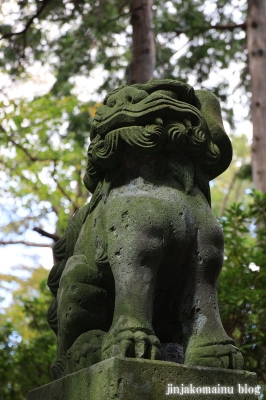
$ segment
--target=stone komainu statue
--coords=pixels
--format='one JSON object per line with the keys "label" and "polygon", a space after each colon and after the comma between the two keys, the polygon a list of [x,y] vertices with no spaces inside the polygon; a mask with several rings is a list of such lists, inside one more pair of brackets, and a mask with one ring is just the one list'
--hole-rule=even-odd
{"label": "stone komainu statue", "polygon": [[51,271],[48,283],[55,298],[48,312],[48,321],[58,337],[58,358],[52,367],[56,378],[117,355],[129,357],[156,359],[161,359],[161,343],[180,343],[184,346],[185,356],[184,363],[189,365],[241,369],[243,362],[241,354],[223,328],[220,320],[216,292],[217,279],[223,264],[223,236],[220,226],[210,208],[209,181],[219,175],[229,166],[232,156],[231,143],[223,128],[219,103],[214,94],[203,90],[195,91],[188,85],[174,80],[152,80],[145,84],[122,86],[108,94],[96,113],[91,132],[91,142],[88,152],[88,163],[84,183],[93,196],[90,203],[81,208],[70,221],[63,238],[59,240],[54,249],[56,263]]}

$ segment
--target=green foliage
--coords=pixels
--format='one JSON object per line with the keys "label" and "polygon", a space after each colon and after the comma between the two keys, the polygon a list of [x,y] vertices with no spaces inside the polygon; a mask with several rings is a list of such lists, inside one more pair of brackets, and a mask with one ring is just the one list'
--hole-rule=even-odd
{"label": "green foliage", "polygon": [[[14,366],[12,356],[12,346],[10,342],[10,338],[13,332],[12,325],[8,322],[0,326],[0,400],[5,399],[10,400],[14,398],[15,393],[11,382],[14,381]],[[7,386],[9,382],[9,387]]]}
{"label": "green foliage", "polygon": [[[52,380],[51,369],[51,364],[56,356],[56,338],[46,321],[46,315],[52,296],[46,285],[46,281],[42,280],[40,285],[40,277],[47,276],[47,271],[42,268],[38,268],[33,270],[29,278],[25,280],[13,276],[13,281],[17,282],[17,289],[12,289],[13,299],[10,307],[2,307],[0,314],[0,400],[25,400],[27,395],[28,391],[41,385],[48,383]],[[1,282],[4,282],[5,276],[1,275]]]}
{"label": "green foliage", "polygon": [[154,10],[154,26],[156,41],[157,62],[155,73],[155,77],[173,78],[194,84],[199,88],[211,90],[219,97],[228,120],[232,124],[234,120],[232,110],[227,104],[229,88],[229,80],[223,72],[233,63],[243,67],[239,86],[248,90],[247,58],[246,41],[244,24],[246,19],[247,1],[237,0],[230,2],[223,0],[194,0],[182,1],[178,0],[165,2],[156,0]]}
{"label": "green foliage", "polygon": [[246,135],[235,135],[231,134],[230,138],[232,142],[233,150],[233,159],[228,169],[221,175],[211,182],[212,208],[215,215],[220,218],[224,215],[225,209],[229,207],[232,203],[239,202],[247,203],[250,202],[250,197],[246,195],[246,191],[252,189],[251,174],[250,145]]}
{"label": "green foliage", "polygon": [[[85,0],[77,2],[65,2],[59,1],[48,1],[43,11],[39,16],[38,20],[31,25],[24,35],[17,35],[4,41],[2,47],[2,55],[4,59],[0,58],[0,66],[16,76],[18,72],[25,74],[29,65],[33,65],[36,60],[48,62],[57,79],[52,92],[60,96],[69,94],[72,86],[68,80],[71,76],[88,75],[95,66],[102,65],[111,72],[118,72],[125,63],[123,56],[123,51],[117,49],[121,47],[118,35],[124,33],[129,23],[129,2],[113,0],[108,2],[101,0],[92,3]],[[30,16],[36,14],[37,8],[32,1],[23,2],[17,1],[19,9],[18,17],[14,17],[12,29],[14,32],[16,23],[20,22],[25,26]],[[3,35],[7,32],[7,28],[1,31]],[[107,78],[105,86],[109,86]]]}
{"label": "green foliage", "polygon": [[[30,102],[11,100],[8,109],[1,103],[2,125],[0,149],[2,154],[0,162],[0,171],[2,178],[3,198],[8,199],[14,198],[13,202],[8,201],[2,202],[2,207],[10,216],[9,223],[4,225],[4,234],[22,234],[25,230],[50,221],[54,214],[58,220],[57,232],[60,236],[63,232],[68,218],[82,205],[86,202],[88,194],[82,182],[82,175],[86,165],[86,151],[91,123],[91,118],[89,112],[89,105],[80,103],[74,96],[64,97],[59,100],[47,94]],[[16,213],[19,205],[20,211]]]}
{"label": "green foliage", "polygon": [[[109,90],[122,83],[126,83],[130,58],[129,49],[131,45],[130,2],[114,0],[108,2],[101,0],[93,2],[83,0],[78,2],[66,2],[58,1],[48,1],[44,9],[24,33],[3,39],[0,43],[0,68],[16,78],[28,74],[28,67],[34,65],[39,59],[44,65],[48,64],[56,79],[52,92],[58,96],[69,95],[73,86],[73,77],[82,76],[88,77],[95,68],[101,66],[105,77],[100,90]],[[213,91],[225,100],[228,87],[228,80],[224,78],[217,79],[219,71],[227,68],[232,61],[243,65],[242,84],[246,82],[247,71],[245,67],[247,60],[244,26],[247,5],[245,0],[234,0],[231,4],[224,0],[191,0],[183,1],[177,0],[169,1],[155,0],[153,9],[154,28],[157,58],[155,76],[159,78],[176,78],[187,81],[192,74],[199,86]],[[32,1],[21,2],[17,0],[18,12],[11,20],[3,17],[2,35],[16,31],[15,25],[19,23],[25,26],[30,17],[38,10]],[[214,84],[209,83],[210,74],[217,76]],[[8,8],[2,6],[3,16],[8,12]],[[7,19],[10,24],[4,24]],[[228,114],[232,110],[227,108]]]}
{"label": "green foliage", "polygon": [[[265,383],[265,377],[266,359],[265,355],[266,343],[266,323],[265,319],[266,297],[265,293],[266,279],[266,212],[266,195],[254,190],[251,195],[252,200],[250,205],[234,204],[227,210],[222,220],[225,238],[225,257],[223,270],[220,277],[218,291],[221,316],[224,326],[228,334],[235,339],[237,345],[243,353],[245,364],[244,369],[257,372],[260,383]],[[259,270],[251,270],[258,265]]]}

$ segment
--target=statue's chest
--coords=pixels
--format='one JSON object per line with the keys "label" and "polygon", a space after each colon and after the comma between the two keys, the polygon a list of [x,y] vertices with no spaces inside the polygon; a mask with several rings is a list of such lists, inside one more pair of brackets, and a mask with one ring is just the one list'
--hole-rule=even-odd
{"label": "statue's chest", "polygon": [[193,210],[200,208],[201,212],[212,212],[208,204],[206,199],[198,188],[194,187],[190,193],[186,193],[182,184],[172,177],[164,174],[163,178],[154,174],[150,177],[143,176],[139,174],[138,176],[128,179],[111,189],[107,197],[107,204],[119,201],[123,202],[124,201],[136,203],[140,202],[143,198],[149,205],[155,203],[160,204],[160,213],[169,208],[174,212],[180,211],[194,213]]}
{"label": "statue's chest", "polygon": [[147,181],[141,177],[131,180],[128,184],[112,189],[109,195],[104,208],[107,215],[115,211],[117,218],[123,220],[125,215],[127,216],[127,224],[134,229],[153,234],[154,231],[161,231],[166,241],[174,242],[177,241],[181,244],[190,244],[198,240],[201,247],[201,242],[206,242],[207,244],[222,247],[222,231],[205,198],[201,192],[196,186],[190,193],[185,193],[182,185],[175,181],[164,185],[160,185]]}

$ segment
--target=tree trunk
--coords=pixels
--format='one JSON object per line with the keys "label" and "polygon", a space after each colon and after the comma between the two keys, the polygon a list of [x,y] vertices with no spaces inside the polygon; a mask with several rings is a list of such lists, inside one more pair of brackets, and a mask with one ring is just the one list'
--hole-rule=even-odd
{"label": "tree trunk", "polygon": [[152,25],[152,12],[153,0],[131,0],[130,6],[131,12],[131,23],[133,28],[132,43],[132,59],[129,72],[129,84],[140,83],[145,83],[153,77],[153,73],[155,66],[155,52],[154,35]]}
{"label": "tree trunk", "polygon": [[252,162],[252,172],[254,185],[255,189],[266,193],[266,0],[248,0],[247,38],[248,51],[249,67],[251,78],[251,83],[252,101],[251,108],[253,127]]}

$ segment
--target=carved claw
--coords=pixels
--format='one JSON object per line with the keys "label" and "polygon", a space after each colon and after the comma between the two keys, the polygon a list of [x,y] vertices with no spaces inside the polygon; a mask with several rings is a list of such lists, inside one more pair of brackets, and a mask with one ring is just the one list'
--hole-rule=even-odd
{"label": "carved claw", "polygon": [[204,346],[193,349],[190,350],[188,355],[185,358],[185,364],[189,365],[193,365],[218,368],[235,369],[241,370],[243,366],[244,361],[242,355],[238,349],[238,348],[231,344],[212,344],[214,345]]}
{"label": "carved claw", "polygon": [[109,338],[108,335],[105,340],[102,347],[102,360],[112,357],[116,356],[120,356],[136,358],[157,359],[161,359],[161,352],[160,348],[161,346],[160,342],[156,336],[152,334],[148,334],[144,332],[139,330],[134,332],[130,330],[127,330],[120,332],[116,335]]}

